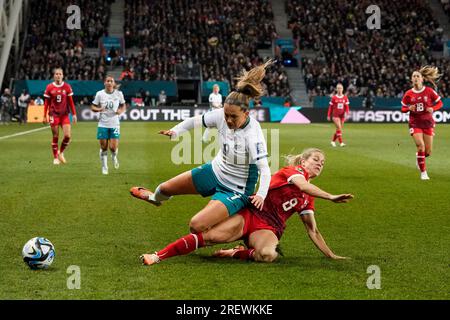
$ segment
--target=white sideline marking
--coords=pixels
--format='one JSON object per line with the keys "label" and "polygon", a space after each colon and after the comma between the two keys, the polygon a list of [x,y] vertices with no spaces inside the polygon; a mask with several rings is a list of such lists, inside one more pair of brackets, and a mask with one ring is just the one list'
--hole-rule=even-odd
{"label": "white sideline marking", "polygon": [[22,132],[17,133],[10,135],[0,137],[0,140],[2,140],[10,138],[27,134],[35,132],[46,129],[49,127],[47,126],[44,127],[35,129]]}

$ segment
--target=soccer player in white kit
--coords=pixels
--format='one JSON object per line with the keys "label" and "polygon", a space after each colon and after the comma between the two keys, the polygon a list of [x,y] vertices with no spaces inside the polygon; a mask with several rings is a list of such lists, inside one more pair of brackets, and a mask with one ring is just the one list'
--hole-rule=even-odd
{"label": "soccer player in white kit", "polygon": [[[268,164],[266,143],[260,125],[254,118],[250,117],[248,108],[250,99],[260,96],[264,92],[261,83],[265,75],[265,70],[273,61],[269,61],[264,64],[243,73],[239,79],[236,89],[227,96],[223,108],[210,111],[200,116],[187,119],[169,130],[160,131],[161,134],[173,137],[194,128],[202,125],[210,128],[214,127],[218,129],[220,150],[212,162],[183,173],[159,185],[154,193],[142,187],[134,187],[129,191],[133,196],[159,206],[174,195],[189,194],[199,194],[204,197],[212,196],[211,201],[191,219],[190,226],[191,232],[195,233],[204,231],[231,216],[250,204],[261,210],[270,184],[271,173]],[[258,178],[259,172],[260,182],[257,192],[253,196]]]}
{"label": "soccer player in white kit", "polygon": [[[219,92],[220,88],[218,84],[214,84],[213,89],[213,91],[209,96],[210,111],[216,109],[222,108],[223,107],[222,102],[222,96]],[[209,130],[209,128],[206,128],[203,135],[203,142],[208,142]]]}
{"label": "soccer player in white kit", "polygon": [[120,126],[119,115],[126,111],[126,105],[123,94],[118,88],[117,84],[112,76],[107,76],[104,83],[105,89],[97,92],[90,109],[95,112],[100,112],[97,134],[97,138],[100,143],[100,150],[99,154],[102,165],[102,173],[107,176],[108,172],[108,166],[107,162],[108,146],[111,152],[111,155],[115,169],[119,168],[118,156],[117,158],[120,134]]}

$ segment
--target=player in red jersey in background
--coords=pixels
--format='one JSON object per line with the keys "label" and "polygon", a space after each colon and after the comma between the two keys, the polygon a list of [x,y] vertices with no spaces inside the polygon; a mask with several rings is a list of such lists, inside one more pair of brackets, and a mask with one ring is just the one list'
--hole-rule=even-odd
{"label": "player in red jersey in background", "polygon": [[295,213],[299,213],[301,219],[305,226],[310,238],[320,251],[326,256],[333,259],[345,259],[345,257],[336,256],[326,243],[318,229],[314,216],[314,196],[338,203],[346,202],[354,197],[350,194],[332,195],[322,190],[309,182],[321,173],[325,159],[323,152],[318,149],[312,148],[305,150],[302,154],[294,156],[288,156],[288,166],[281,169],[272,176],[270,186],[263,209],[259,210],[253,207],[243,209],[234,215],[206,231],[187,235],[170,244],[163,249],[153,254],[145,254],[141,256],[142,262],[147,265],[152,265],[170,257],[189,253],[201,247],[223,243],[227,243],[242,239],[247,243],[248,250],[242,246],[231,249],[223,249],[218,251],[213,255],[221,257],[229,257],[266,262],[273,262],[278,257],[277,246],[286,226],[286,221]]}
{"label": "player in red jersey in background", "polygon": [[332,147],[336,147],[336,140],[338,140],[341,147],[346,146],[342,139],[342,131],[343,127],[346,117],[349,113],[349,101],[348,97],[343,94],[343,85],[339,83],[336,87],[337,94],[332,96],[329,106],[328,111],[327,118],[329,122],[332,119],[336,127],[336,131],[333,136],[331,143]]}
{"label": "player in red jersey in background", "polygon": [[417,166],[421,173],[421,180],[430,180],[426,170],[425,158],[431,155],[433,142],[435,122],[433,118],[433,112],[441,108],[443,105],[441,98],[434,89],[424,85],[424,80],[436,87],[436,81],[441,75],[436,67],[426,66],[417,71],[414,71],[411,77],[413,88],[407,91],[403,97],[402,102],[402,112],[409,112],[409,131],[417,147],[416,160]]}
{"label": "player in red jersey in background", "polygon": [[[47,86],[44,95],[44,123],[50,123],[53,137],[52,140],[53,164],[57,165],[61,163],[67,163],[63,153],[70,141],[71,137],[71,128],[69,116],[69,105],[73,121],[75,124],[77,121],[76,112],[74,102],[72,97],[73,93],[71,86],[67,83],[63,82],[63,70],[57,67],[54,71],[54,82],[48,85]],[[59,127],[60,125],[63,129],[64,137],[59,150],[58,151]]]}

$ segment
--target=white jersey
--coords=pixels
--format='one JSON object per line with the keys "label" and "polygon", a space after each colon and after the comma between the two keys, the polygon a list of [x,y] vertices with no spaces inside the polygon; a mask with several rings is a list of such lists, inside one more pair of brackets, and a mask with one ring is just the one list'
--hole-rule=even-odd
{"label": "white jersey", "polygon": [[216,109],[206,113],[202,117],[203,125],[207,127],[214,127],[218,129],[220,150],[216,156],[212,161],[213,170],[219,182],[228,188],[236,192],[249,195],[253,193],[258,179],[258,169],[255,162],[268,156],[266,144],[260,125],[254,118],[248,117],[246,124],[242,127],[238,129],[229,129],[226,123],[223,109]]}
{"label": "white jersey", "polygon": [[97,92],[92,104],[99,106],[106,109],[105,111],[100,113],[98,127],[111,128],[115,128],[120,126],[119,117],[116,113],[120,105],[125,104],[123,93],[119,90],[115,90],[111,93],[108,93],[104,90],[102,90]]}
{"label": "white jersey", "polygon": [[209,102],[212,109],[222,108],[222,95],[219,93],[214,93],[214,92],[209,95]]}

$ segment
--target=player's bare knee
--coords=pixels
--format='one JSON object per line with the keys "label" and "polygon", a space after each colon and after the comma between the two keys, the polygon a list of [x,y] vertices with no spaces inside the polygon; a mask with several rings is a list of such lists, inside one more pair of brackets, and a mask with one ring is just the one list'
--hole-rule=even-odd
{"label": "player's bare knee", "polygon": [[206,231],[208,228],[209,227],[202,222],[202,221],[195,219],[191,219],[190,223],[189,224],[190,232],[192,233],[196,233]]}
{"label": "player's bare knee", "polygon": [[159,191],[165,195],[169,196],[172,195],[171,190],[171,188],[170,183],[168,183],[167,181],[162,183],[157,187],[159,187]]}

